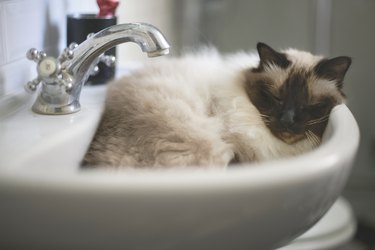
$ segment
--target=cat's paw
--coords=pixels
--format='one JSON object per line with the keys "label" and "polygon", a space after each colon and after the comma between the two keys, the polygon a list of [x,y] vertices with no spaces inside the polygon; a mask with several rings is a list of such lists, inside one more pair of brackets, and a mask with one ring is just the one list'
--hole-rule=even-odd
{"label": "cat's paw", "polygon": [[233,157],[234,153],[228,145],[222,142],[218,144],[210,143],[206,141],[194,141],[190,142],[183,142],[179,143],[171,142],[164,144],[163,148],[161,148],[157,151],[155,159],[155,166],[174,167],[189,167],[218,168],[225,169]]}

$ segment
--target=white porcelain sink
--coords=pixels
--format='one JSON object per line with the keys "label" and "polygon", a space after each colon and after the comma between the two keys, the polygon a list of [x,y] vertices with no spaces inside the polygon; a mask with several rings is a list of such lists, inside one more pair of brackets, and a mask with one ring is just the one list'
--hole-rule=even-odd
{"label": "white porcelain sink", "polygon": [[42,115],[32,112],[31,107],[35,98],[32,98],[19,110],[3,118],[1,123],[0,148],[0,167],[0,171],[21,171],[28,171],[33,172],[37,170],[44,171],[74,172],[76,169],[92,138],[98,124],[103,109],[106,92],[106,88],[103,84],[98,86],[85,86],[81,96],[82,111],[69,115]]}
{"label": "white porcelain sink", "polygon": [[82,109],[79,113],[62,116],[45,116],[32,113],[30,103],[12,114],[1,117],[0,134],[0,249],[152,249],[216,249],[252,249],[256,250],[273,249],[287,243],[310,228],[334,203],[346,182],[358,147],[359,137],[358,126],[346,105],[337,106],[331,114],[323,145],[314,151],[294,158],[258,164],[249,164],[226,171],[188,171],[146,172],[132,171],[128,172],[99,170],[91,171],[81,171],[78,166],[99,121],[105,95],[105,87],[87,87],[82,92]]}

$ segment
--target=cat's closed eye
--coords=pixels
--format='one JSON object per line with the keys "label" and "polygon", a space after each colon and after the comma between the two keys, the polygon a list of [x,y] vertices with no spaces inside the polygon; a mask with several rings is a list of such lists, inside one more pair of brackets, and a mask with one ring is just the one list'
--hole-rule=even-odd
{"label": "cat's closed eye", "polygon": [[316,118],[320,117],[324,115],[327,113],[330,107],[330,106],[329,102],[317,102],[319,103],[314,103],[307,106],[306,111],[309,113],[311,117]]}
{"label": "cat's closed eye", "polygon": [[264,80],[259,80],[256,82],[257,88],[264,102],[267,102],[267,104],[272,105],[281,105],[283,104],[283,100],[277,95],[273,89],[272,85],[273,84]]}
{"label": "cat's closed eye", "polygon": [[313,109],[320,109],[324,108],[329,104],[325,102],[318,102],[320,103],[315,103],[308,105]]}
{"label": "cat's closed eye", "polygon": [[273,97],[276,102],[276,104],[280,105],[278,106],[283,106],[284,105],[284,101],[279,97],[275,95]]}

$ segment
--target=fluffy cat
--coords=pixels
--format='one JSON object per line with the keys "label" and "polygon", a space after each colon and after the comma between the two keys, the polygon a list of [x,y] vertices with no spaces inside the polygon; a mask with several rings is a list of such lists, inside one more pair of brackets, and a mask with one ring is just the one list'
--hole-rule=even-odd
{"label": "fluffy cat", "polygon": [[105,111],[95,136],[82,163],[83,167],[143,168],[148,167],[159,168],[195,166],[210,168],[224,168],[229,164],[272,159],[300,154],[318,146],[327,123],[329,113],[335,105],[342,103],[345,99],[342,89],[344,77],[351,63],[351,59],[345,56],[328,59],[293,49],[278,52],[263,43],[257,43],[258,55],[253,53],[240,53],[224,57],[212,48],[199,53],[178,58],[163,59],[145,66],[129,75],[110,84],[107,95]]}

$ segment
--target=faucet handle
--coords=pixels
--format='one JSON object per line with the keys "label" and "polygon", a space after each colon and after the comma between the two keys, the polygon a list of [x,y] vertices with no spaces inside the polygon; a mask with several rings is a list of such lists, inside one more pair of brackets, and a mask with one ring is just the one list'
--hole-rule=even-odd
{"label": "faucet handle", "polygon": [[66,61],[66,60],[70,60],[73,59],[74,55],[74,50],[77,46],[78,48],[78,44],[73,42],[66,48],[63,51],[58,58],[59,62],[62,63]]}
{"label": "faucet handle", "polygon": [[104,63],[106,66],[110,67],[114,67],[116,62],[116,57],[112,55],[106,55],[104,54],[100,56],[100,61]]}
{"label": "faucet handle", "polygon": [[29,93],[36,92],[37,88],[40,83],[49,84],[56,84],[65,87],[66,91],[70,91],[72,88],[72,81],[71,77],[67,74],[62,72],[62,64],[64,61],[72,59],[74,54],[73,49],[78,46],[76,44],[72,44],[67,48],[66,48],[58,58],[56,58],[49,56],[44,52],[33,48],[28,51],[26,55],[28,59],[37,62],[37,69],[38,77],[33,80],[28,82],[25,86],[25,90]]}
{"label": "faucet handle", "polygon": [[35,79],[26,83],[26,86],[25,84],[24,88],[26,92],[31,94],[32,93],[36,91],[38,86],[41,82],[42,81],[38,78]]}
{"label": "faucet handle", "polygon": [[[112,55],[105,55],[103,52],[103,54],[99,56],[98,64],[100,62],[104,63],[107,67],[114,67],[116,63],[116,57]],[[95,65],[91,70],[90,75],[93,76],[97,75],[99,73],[100,69],[98,65]]]}
{"label": "faucet handle", "polygon": [[26,54],[26,56],[28,59],[37,63],[37,69],[38,77],[33,80],[28,82],[25,86],[25,90],[29,93],[35,92],[37,88],[40,83],[45,82],[47,83],[52,81],[55,76],[61,71],[61,65],[55,58],[47,56],[46,52],[40,51],[34,48],[30,48]]}
{"label": "faucet handle", "polygon": [[40,79],[41,79],[47,83],[49,83],[55,79],[61,71],[61,65],[59,61],[56,58],[47,56],[40,60],[37,66],[37,71]]}
{"label": "faucet handle", "polygon": [[46,53],[42,51],[38,51],[37,49],[33,48],[31,48],[31,50],[30,48],[26,54],[26,56],[28,59],[38,63],[39,62],[44,58],[48,56],[47,55]]}

